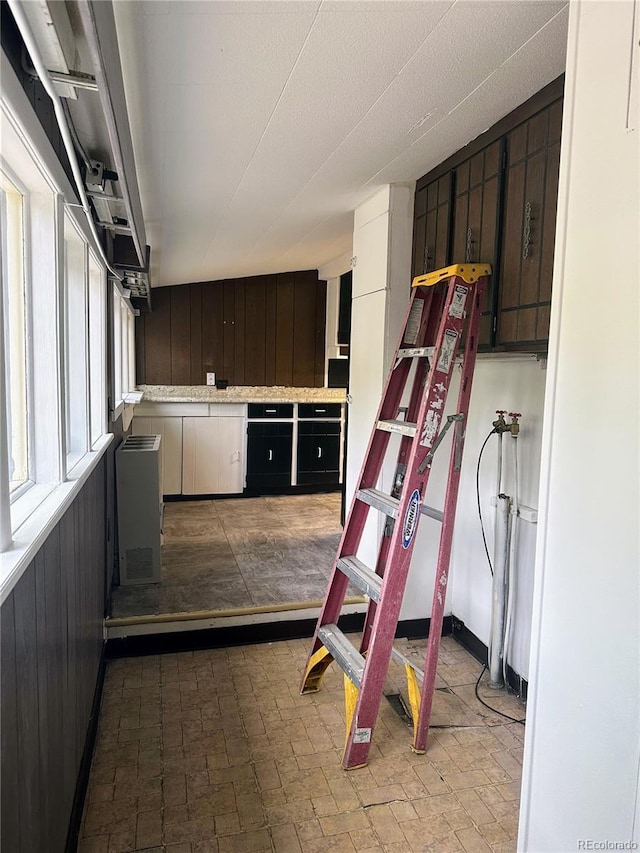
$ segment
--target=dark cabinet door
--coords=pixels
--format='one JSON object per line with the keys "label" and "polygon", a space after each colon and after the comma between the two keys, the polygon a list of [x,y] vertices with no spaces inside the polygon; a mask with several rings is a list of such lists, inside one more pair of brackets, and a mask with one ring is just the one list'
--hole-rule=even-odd
{"label": "dark cabinet door", "polygon": [[456,168],[452,263],[478,262],[491,264],[493,272],[486,291],[480,329],[479,348],[486,349],[493,345],[496,290],[496,282],[499,276],[498,258],[499,254],[498,242],[504,168],[504,140],[500,139],[483,149]]}
{"label": "dark cabinet door", "polygon": [[289,486],[291,482],[292,438],[293,427],[292,423],[249,423],[248,428],[247,473],[247,488],[251,489],[265,487]]}
{"label": "dark cabinet door", "polygon": [[297,485],[338,485],[339,479],[340,423],[331,422],[319,422],[309,423],[299,422],[297,457]]}
{"label": "dark cabinet door", "polygon": [[547,348],[554,250],[562,110],[562,101],[558,100],[510,132],[507,138],[508,152],[508,167],[506,181],[505,212],[497,343],[501,348],[534,350]]}
{"label": "dark cabinet door", "polygon": [[445,267],[451,262],[450,256],[453,171],[448,173],[416,191],[415,203],[412,275],[416,276]]}

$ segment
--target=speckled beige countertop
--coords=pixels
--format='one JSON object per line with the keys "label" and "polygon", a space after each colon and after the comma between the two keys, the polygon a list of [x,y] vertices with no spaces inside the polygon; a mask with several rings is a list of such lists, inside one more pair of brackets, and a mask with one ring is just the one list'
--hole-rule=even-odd
{"label": "speckled beige countertop", "polygon": [[276,386],[230,386],[224,390],[219,390],[212,386],[184,386],[140,385],[139,390],[144,392],[143,402],[149,403],[188,402],[226,403],[273,402],[291,403],[318,402],[345,402],[346,389],[336,388],[311,388]]}

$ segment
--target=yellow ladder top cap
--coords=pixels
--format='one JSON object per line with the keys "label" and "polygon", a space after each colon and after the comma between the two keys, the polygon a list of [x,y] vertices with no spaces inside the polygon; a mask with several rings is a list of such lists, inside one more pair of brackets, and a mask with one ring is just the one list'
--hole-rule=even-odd
{"label": "yellow ladder top cap", "polygon": [[480,277],[490,275],[491,273],[491,265],[480,263],[467,263],[463,264],[456,264],[413,278],[412,287],[425,286],[432,286],[440,282],[455,276],[459,276],[466,282],[470,284],[475,283]]}

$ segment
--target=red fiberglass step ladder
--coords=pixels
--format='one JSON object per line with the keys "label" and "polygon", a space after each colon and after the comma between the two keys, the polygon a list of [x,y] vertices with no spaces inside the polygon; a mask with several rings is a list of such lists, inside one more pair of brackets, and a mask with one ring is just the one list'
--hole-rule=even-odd
{"label": "red fiberglass step ladder", "polygon": [[[425,750],[433,695],[450,558],[461,463],[483,301],[490,266],[485,264],[455,265],[415,278],[403,332],[385,388],[351,508],[347,519],[303,677],[301,693],[316,692],[326,669],[334,659],[345,674],[346,738],[342,765],[349,770],[366,764],[391,654],[403,659],[407,673],[409,698],[414,724],[413,750],[422,754]],[[422,513],[442,522],[426,662],[420,691],[414,667],[392,648],[418,525]],[[455,424],[443,512],[423,502],[433,456],[448,428]],[[370,599],[359,652],[337,626],[349,580]],[[370,507],[384,514],[387,521],[374,571],[357,558],[357,551]],[[392,494],[388,495],[376,488],[392,432],[401,436]],[[457,413],[444,418],[447,393],[464,328],[466,332]],[[405,419],[399,419],[402,397],[414,362],[413,380]]]}

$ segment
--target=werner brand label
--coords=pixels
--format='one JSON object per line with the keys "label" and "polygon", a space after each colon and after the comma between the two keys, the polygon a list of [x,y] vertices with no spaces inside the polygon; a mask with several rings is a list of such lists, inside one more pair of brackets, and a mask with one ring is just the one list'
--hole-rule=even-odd
{"label": "werner brand label", "polygon": [[416,529],[420,510],[420,493],[416,488],[410,498],[406,512],[402,530],[402,547],[406,550],[410,545]]}

